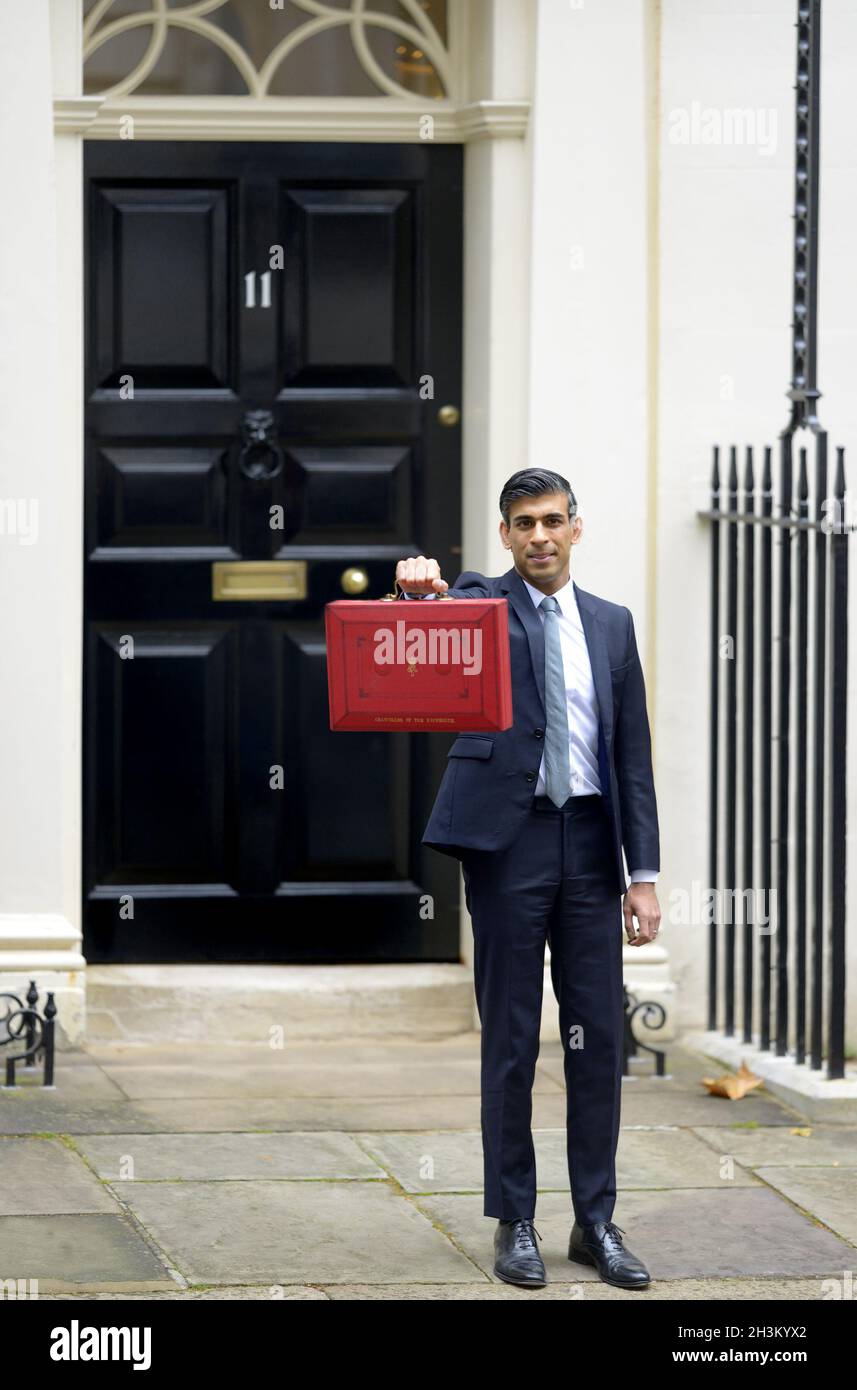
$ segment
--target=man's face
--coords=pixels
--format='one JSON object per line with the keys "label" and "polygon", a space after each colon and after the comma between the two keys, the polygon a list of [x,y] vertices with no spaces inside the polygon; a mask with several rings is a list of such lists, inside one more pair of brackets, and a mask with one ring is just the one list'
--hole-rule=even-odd
{"label": "man's face", "polygon": [[570,522],[568,515],[568,499],[564,493],[553,493],[537,497],[518,499],[511,504],[509,526],[500,521],[500,533],[503,543],[511,550],[516,569],[533,585],[550,594],[568,581],[570,549],[581,538],[582,518],[578,515]]}

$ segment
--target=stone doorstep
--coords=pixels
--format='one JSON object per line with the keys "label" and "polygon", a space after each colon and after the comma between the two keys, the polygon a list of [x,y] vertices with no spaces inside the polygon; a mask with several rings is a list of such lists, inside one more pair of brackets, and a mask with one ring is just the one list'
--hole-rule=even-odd
{"label": "stone doorstep", "polygon": [[[283,1026],[287,1038],[378,1037],[400,1036],[426,1040],[480,1029],[470,964],[395,963],[374,965],[92,965],[73,971],[47,970],[42,966],[0,973],[0,989],[11,989],[23,996],[31,978],[36,978],[42,1006],[48,989],[54,991],[57,1004],[57,1048],[61,1051],[88,1041],[259,1040],[260,1016]],[[663,1004],[666,1020],[662,1027],[646,1030],[643,1040],[659,1044],[675,1038],[675,988],[662,961],[642,962],[637,958],[625,965],[626,985],[640,998]],[[558,1013],[546,955],[540,1039],[553,1041],[558,1035]]]}
{"label": "stone doorstep", "polygon": [[[278,1023],[290,1038],[387,1037],[398,1035],[416,1040],[428,1040],[480,1029],[470,965],[462,964],[395,964],[383,965],[253,965],[89,966],[86,972],[86,1041],[259,1040],[261,1018],[266,1029]],[[646,1030],[645,1040],[661,1044],[674,1038],[674,984],[638,968],[626,982],[639,998],[663,1003],[667,1022],[659,1029]],[[558,1011],[548,967],[546,963],[540,1036],[544,1042],[558,1037]]]}
{"label": "stone doorstep", "polygon": [[682,1036],[683,1046],[712,1058],[737,1072],[743,1061],[754,1074],[762,1077],[767,1090],[814,1121],[835,1124],[857,1124],[857,1068],[846,1061],[846,1076],[841,1079],[827,1079],[826,1073],[797,1063],[790,1056],[782,1057],[717,1032],[686,1032]]}
{"label": "stone doorstep", "polygon": [[462,964],[397,963],[386,965],[96,965],[87,967],[85,1041],[257,1041],[273,1027],[283,1027],[285,1037],[307,1039],[408,1037],[414,1040],[431,1040],[473,1030],[473,986],[470,968]]}

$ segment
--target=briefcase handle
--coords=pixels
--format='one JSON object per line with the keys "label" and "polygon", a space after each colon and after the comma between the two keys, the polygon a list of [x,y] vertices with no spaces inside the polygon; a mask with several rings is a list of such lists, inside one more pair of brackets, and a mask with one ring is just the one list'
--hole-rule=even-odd
{"label": "briefcase handle", "polygon": [[[381,601],[394,601],[400,599],[404,599],[404,592],[401,588],[399,581],[394,578],[394,590],[382,596]],[[441,600],[452,599],[451,595],[447,593],[443,593],[435,596]],[[417,598],[427,597],[421,595]]]}

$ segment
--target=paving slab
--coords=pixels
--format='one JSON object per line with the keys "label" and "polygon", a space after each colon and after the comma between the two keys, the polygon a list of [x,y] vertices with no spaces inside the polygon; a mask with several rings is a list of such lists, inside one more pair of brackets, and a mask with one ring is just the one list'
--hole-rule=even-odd
{"label": "paving slab", "polygon": [[[426,1286],[422,1285],[378,1286],[357,1285],[325,1286],[326,1296],[333,1300],[376,1301],[382,1300],[477,1301],[574,1301],[583,1303],[721,1301],[728,1302],[766,1300],[792,1302],[818,1300],[825,1296],[822,1279],[800,1279],[703,1279],[672,1281],[653,1281],[645,1290],[624,1290],[608,1285],[601,1280],[571,1283],[552,1279],[544,1289],[526,1289],[507,1285],[500,1281],[475,1285]],[[157,1297],[179,1298],[187,1295],[176,1293]]]}
{"label": "paving slab", "polygon": [[[636,1090],[657,1090],[668,1083],[670,1090],[700,1091],[702,1077],[721,1075],[725,1070],[721,1064],[679,1047],[665,1047],[665,1076],[661,1079],[654,1074],[653,1060],[641,1054],[629,1060],[629,1075],[623,1078],[623,1089],[627,1087]],[[555,1050],[552,1044],[549,1051],[542,1043],[539,1054],[538,1065],[560,1083],[564,1084],[564,1058],[561,1043],[557,1043]]]}
{"label": "paving slab", "polygon": [[857,1166],[857,1128],[834,1125],[803,1125],[786,1127],[696,1127],[693,1132],[724,1154],[732,1154],[740,1164],[753,1168],[766,1164],[800,1167]]}
{"label": "paving slab", "polygon": [[17,1093],[26,1092],[27,1096],[44,1092],[48,1096],[62,1097],[65,1101],[82,1102],[93,1100],[121,1100],[126,1098],[121,1086],[98,1065],[89,1058],[69,1065],[63,1065],[61,1061],[55,1063],[55,1085],[45,1088],[43,1081],[43,1074],[41,1066],[28,1075],[19,1068],[16,1075],[16,1087],[0,1087],[0,1099],[10,1098],[10,1103],[14,1103]]}
{"label": "paving slab", "polygon": [[[852,1167],[804,1168],[781,1167],[764,1165],[755,1170],[759,1177],[853,1245],[857,1245],[857,1169]],[[854,1267],[857,1251],[852,1250],[850,1269]]]}
{"label": "paving slab", "polygon": [[111,1185],[189,1283],[230,1284],[252,1282],[268,1284],[362,1282],[414,1282],[415,1274],[430,1282],[473,1282],[480,1272],[411,1200],[396,1194],[384,1183],[259,1181],[253,1182],[118,1182]]}
{"label": "paving slab", "polygon": [[141,1291],[175,1287],[164,1263],[124,1215],[82,1214],[78,1215],[0,1216],[0,1247],[3,1278],[37,1279],[40,1293],[99,1288],[117,1291]]}
{"label": "paving slab", "polygon": [[666,1124],[673,1127],[725,1126],[738,1122],[773,1126],[779,1124],[793,1126],[806,1122],[805,1117],[765,1092],[755,1091],[737,1101],[707,1094],[701,1088],[698,1095],[673,1089],[668,1082],[669,1090],[644,1092],[623,1086],[621,1101],[621,1125],[626,1126]]}
{"label": "paving slab", "polygon": [[77,1153],[58,1140],[40,1137],[0,1139],[0,1171],[3,1179],[0,1183],[0,1216],[39,1215],[105,1212],[117,1214],[116,1202]]}
{"label": "paving slab", "polygon": [[684,1129],[637,1130],[626,1128],[621,1129],[617,1151],[617,1186],[624,1191],[654,1189],[678,1190],[699,1188],[722,1189],[726,1186],[753,1186],[758,1182],[752,1175],[738,1167],[731,1177],[725,1176],[721,1164],[721,1155],[701,1141],[692,1131]]}
{"label": "paving slab", "polygon": [[[106,1071],[130,1099],[170,1099],[180,1097],[233,1098],[339,1098],[444,1097],[478,1094],[480,1088],[479,1059],[457,1059],[400,1063],[394,1053],[386,1063],[337,1065],[297,1064],[281,1053],[281,1066],[261,1065],[172,1064],[111,1067],[105,1063]],[[537,1074],[533,1090],[553,1093],[559,1089],[551,1077]]]}
{"label": "paving slab", "polygon": [[158,1128],[163,1129],[165,1125],[153,1126],[147,1115],[135,1113],[135,1107],[126,1100],[84,1102],[79,1100],[66,1100],[54,1091],[42,1088],[26,1094],[0,1097],[0,1135],[100,1133]]}
{"label": "paving slab", "polygon": [[249,1285],[243,1286],[199,1289],[193,1288],[143,1293],[92,1292],[86,1293],[40,1294],[40,1301],[52,1300],[123,1301],[263,1301],[267,1302],[290,1301],[329,1301],[329,1296],[324,1290],[310,1286],[291,1285],[272,1288]]}
{"label": "paving slab", "polygon": [[323,1179],[350,1180],[386,1179],[388,1175],[351,1136],[335,1132],[293,1132],[276,1134],[133,1134],[80,1137],[74,1143],[101,1178],[115,1180],[184,1180]]}
{"label": "paving slab", "polygon": [[[708,1277],[787,1276],[842,1276],[843,1269],[853,1268],[853,1248],[797,1211],[768,1189],[760,1186],[721,1190],[620,1192],[613,1218],[623,1231],[626,1245],[646,1263],[653,1280]],[[439,1194],[412,1199],[451,1235],[458,1245],[486,1270],[491,1257],[494,1223],[483,1215],[481,1197]],[[534,1226],[544,1238],[538,1246],[550,1278],[568,1279],[567,1248],[571,1219],[569,1198],[552,1192],[539,1195]],[[599,1278],[595,1270],[580,1266],[574,1276],[581,1282]]]}
{"label": "paving slab", "polygon": [[[54,1092],[18,1096],[14,1103],[4,1104],[0,1098],[0,1134],[56,1133],[69,1135],[174,1132],[226,1132],[303,1130],[424,1129],[479,1127],[480,1095],[418,1098],[360,1099],[264,1098],[255,1100],[184,1098],[168,1100],[99,1102],[83,1105],[62,1100]],[[558,1091],[534,1098],[536,1121],[542,1128],[562,1123],[565,1115],[565,1094]]]}
{"label": "paving slab", "polygon": [[402,1129],[479,1128],[479,1096],[472,1097],[430,1098],[423,1101],[405,1098],[361,1100],[268,1099],[235,1101],[197,1099],[137,1102],[134,1108],[138,1119],[148,1118],[147,1129],[177,1132],[206,1131],[239,1132],[250,1130],[282,1132],[287,1130],[353,1132],[358,1130],[382,1128]]}
{"label": "paving slab", "polygon": [[[433,1194],[413,1198],[414,1202],[440,1227],[448,1232],[458,1247],[465,1251],[491,1282],[502,1283],[493,1272],[493,1240],[497,1222],[483,1214],[483,1200],[481,1195],[457,1194]],[[570,1194],[550,1191],[538,1195],[535,1225],[540,1238],[537,1243],[550,1282],[586,1283],[599,1279],[595,1271],[587,1267],[572,1265],[567,1258],[567,1246],[573,1219]]]}
{"label": "paving slab", "polygon": [[671,1090],[701,1094],[706,1094],[702,1079],[723,1075],[726,1070],[722,1065],[681,1049],[676,1049],[667,1054],[664,1078],[657,1077],[651,1059],[639,1057],[629,1059],[629,1073],[623,1079],[623,1089],[646,1092],[662,1090],[662,1083],[668,1080]]}
{"label": "paving slab", "polygon": [[[481,1033],[472,1032],[418,1042],[411,1038],[308,1040],[285,1038],[283,1048],[272,1047],[269,1041],[231,1043],[217,1040],[203,1043],[186,1041],[160,1042],[97,1041],[87,1045],[85,1055],[93,1064],[113,1067],[151,1065],[191,1065],[200,1060],[213,1064],[251,1064],[281,1066],[285,1057],[294,1065],[327,1066],[362,1064],[382,1064],[389,1067],[395,1062],[417,1062],[480,1059]],[[556,1052],[561,1057],[561,1045],[557,1041]]]}
{"label": "paving slab", "polygon": [[497,1281],[472,1284],[353,1284],[314,1286],[280,1285],[273,1291],[260,1285],[200,1289],[184,1289],[147,1293],[119,1293],[107,1292],[51,1294],[42,1295],[42,1300],[91,1301],[319,1301],[338,1300],[361,1301],[499,1301],[516,1300],[602,1302],[678,1301],[725,1302],[772,1300],[790,1303],[819,1300],[831,1296],[822,1279],[695,1279],[653,1282],[645,1291],[621,1290],[598,1280],[584,1284],[555,1281],[543,1289],[526,1290]]}
{"label": "paving slab", "polygon": [[[401,1130],[480,1129],[480,1100],[477,1096],[375,1099],[270,1099],[251,1101],[186,1100],[137,1102],[134,1107],[135,1125],[128,1128],[182,1132],[227,1131],[340,1130],[347,1132],[384,1129]],[[564,1092],[534,1096],[533,1112],[534,1124],[540,1128],[557,1127],[565,1122],[566,1102]],[[86,1126],[78,1132],[99,1132],[96,1126]]]}
{"label": "paving slab", "polygon": [[412,1193],[440,1191],[481,1191],[483,1182],[483,1161],[481,1131],[466,1132],[424,1131],[419,1133],[367,1132],[356,1135],[360,1143],[404,1190]]}
{"label": "paving slab", "polygon": [[572,1216],[567,1174],[563,1053],[559,1038],[541,1043],[532,1108],[540,1194],[536,1222],[551,1282],[546,1290],[518,1290],[493,1276],[493,1220],[483,1217],[479,1081],[481,1034],[475,1032],[424,1042],[406,1038],[288,1042],[283,1050],[255,1043],[101,1043],[60,1054],[57,1088],[45,1089],[34,1076],[14,1091],[0,1091],[0,1136],[0,1157],[10,1178],[0,1196],[0,1247],[4,1259],[31,1252],[46,1274],[16,1265],[0,1277],[38,1277],[43,1297],[266,1300],[558,1298],[595,1301],[825,1298],[825,1279],[841,1282],[857,1243],[857,1126],[815,1125],[761,1087],[737,1103],[707,1095],[700,1078],[723,1072],[722,1064],[675,1044],[666,1046],[668,1078],[658,1080],[635,1063],[623,1082],[616,1219],[656,1279],[647,1291],[617,1291],[565,1257]]}
{"label": "paving slab", "polygon": [[[110,1133],[320,1130],[479,1130],[480,1100],[478,1092],[468,1095],[345,1097],[304,1097],[210,1098],[195,1096],[128,1101],[82,1103],[63,1100],[54,1093],[34,1092],[4,1104],[0,1098],[0,1134],[61,1133],[76,1135]],[[769,1126],[797,1126],[807,1122],[777,1101],[753,1100],[733,1103],[720,1099],[665,1091],[653,1096],[623,1092],[620,1121],[623,1128],[723,1128],[722,1121],[712,1127],[712,1115],[733,1114],[737,1122]],[[533,1095],[533,1126],[541,1129],[563,1127],[566,1115],[566,1094],[558,1088]]]}
{"label": "paving slab", "polygon": [[[357,1135],[360,1142],[407,1192],[482,1191],[483,1182],[483,1160],[481,1134],[437,1131],[417,1134],[372,1132]],[[720,1187],[728,1180],[721,1176],[719,1154],[689,1131],[675,1130],[621,1131],[617,1154],[617,1182],[622,1189]],[[534,1130],[538,1191],[569,1191],[565,1127],[547,1130]],[[757,1180],[739,1167],[731,1183],[750,1187]]]}

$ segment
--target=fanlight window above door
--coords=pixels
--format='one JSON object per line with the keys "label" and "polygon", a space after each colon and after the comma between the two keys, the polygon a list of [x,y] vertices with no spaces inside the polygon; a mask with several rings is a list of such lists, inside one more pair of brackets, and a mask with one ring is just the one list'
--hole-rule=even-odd
{"label": "fanlight window above door", "polygon": [[132,94],[143,96],[357,97],[440,98],[451,95],[450,58],[447,43],[447,0],[193,0],[84,0],[84,93],[112,99]]}

